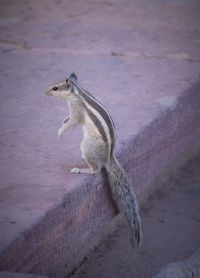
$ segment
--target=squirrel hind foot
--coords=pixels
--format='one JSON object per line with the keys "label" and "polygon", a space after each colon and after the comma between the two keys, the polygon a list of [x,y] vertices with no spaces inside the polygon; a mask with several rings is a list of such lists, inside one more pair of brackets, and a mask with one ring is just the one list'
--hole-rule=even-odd
{"label": "squirrel hind foot", "polygon": [[95,174],[99,171],[91,168],[83,168],[85,169],[78,168],[74,168],[70,170],[71,173],[80,174]]}

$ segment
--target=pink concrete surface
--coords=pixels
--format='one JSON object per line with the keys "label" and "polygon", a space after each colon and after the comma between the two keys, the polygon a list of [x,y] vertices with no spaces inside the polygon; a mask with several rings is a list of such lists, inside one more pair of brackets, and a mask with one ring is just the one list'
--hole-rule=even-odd
{"label": "pink concrete surface", "polygon": [[116,214],[109,197],[106,183],[102,181],[103,176],[74,175],[69,173],[69,169],[76,165],[83,165],[79,149],[82,133],[79,127],[69,132],[59,141],[56,133],[67,113],[65,102],[44,96],[44,92],[51,83],[64,78],[72,71],[76,72],[81,84],[103,102],[111,113],[116,124],[117,134],[116,154],[134,181],[134,188],[137,194],[142,193],[154,178],[158,175],[176,158],[199,140],[200,132],[200,83],[199,79],[200,69],[200,34],[199,1],[193,1],[145,1],[88,1],[41,0],[43,1],[8,0],[2,3],[0,13],[0,69],[1,73],[0,116],[1,121],[0,140],[0,270],[6,270],[53,275],[61,268],[67,269],[71,267],[75,257],[82,254],[79,250],[87,250],[92,240]]}

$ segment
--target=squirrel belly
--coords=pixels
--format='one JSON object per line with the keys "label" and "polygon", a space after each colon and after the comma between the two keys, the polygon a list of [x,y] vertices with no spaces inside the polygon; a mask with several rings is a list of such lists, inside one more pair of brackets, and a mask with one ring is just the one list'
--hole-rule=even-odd
{"label": "squirrel belly", "polygon": [[113,154],[113,157],[108,161],[104,167],[106,171],[111,192],[112,197],[118,209],[125,217],[128,223],[130,229],[131,237],[131,242],[136,253],[138,253],[139,246],[141,233],[141,224],[139,215],[138,211],[138,207],[135,195],[132,186],[126,173]]}

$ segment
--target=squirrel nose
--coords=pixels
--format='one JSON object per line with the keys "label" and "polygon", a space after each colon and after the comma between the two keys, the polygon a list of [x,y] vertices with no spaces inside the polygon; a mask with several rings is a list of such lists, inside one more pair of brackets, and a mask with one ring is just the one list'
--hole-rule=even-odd
{"label": "squirrel nose", "polygon": [[51,91],[47,91],[44,93],[48,96],[52,96],[52,95]]}

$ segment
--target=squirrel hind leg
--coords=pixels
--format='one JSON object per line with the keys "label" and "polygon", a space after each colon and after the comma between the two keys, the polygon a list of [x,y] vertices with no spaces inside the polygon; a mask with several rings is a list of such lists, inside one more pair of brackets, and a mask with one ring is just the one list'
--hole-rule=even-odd
{"label": "squirrel hind leg", "polygon": [[100,164],[92,159],[90,156],[87,156],[87,159],[86,157],[82,155],[83,158],[88,166],[88,168],[75,168],[71,169],[70,173],[85,174],[95,174],[99,172],[100,172],[101,168],[102,168],[101,164]]}
{"label": "squirrel hind leg", "polygon": [[93,138],[90,140],[83,140],[81,143],[81,149],[82,157],[88,165],[89,169],[93,169],[88,172],[91,172],[96,173],[100,171],[106,163],[107,159],[107,152],[108,154],[107,146],[101,139]]}

